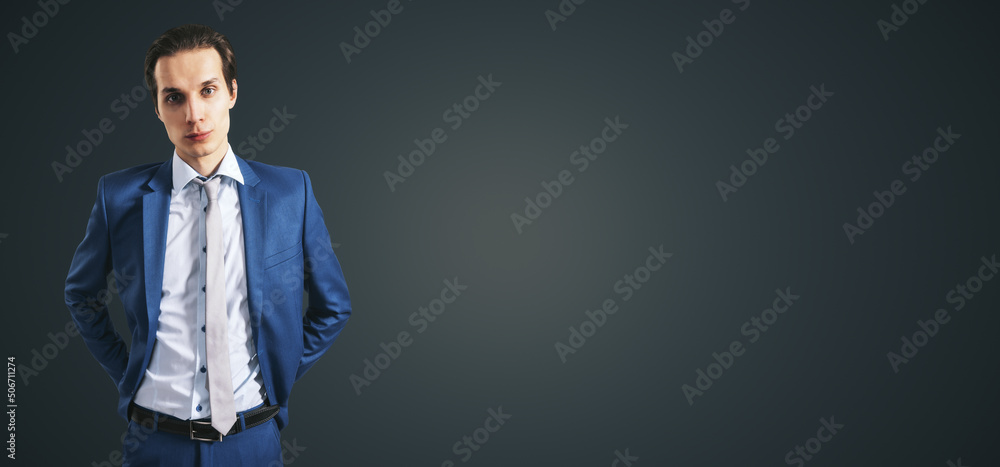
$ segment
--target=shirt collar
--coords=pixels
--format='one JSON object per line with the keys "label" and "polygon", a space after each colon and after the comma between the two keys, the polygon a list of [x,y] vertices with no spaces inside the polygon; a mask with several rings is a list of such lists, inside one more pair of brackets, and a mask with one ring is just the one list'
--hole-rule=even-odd
{"label": "shirt collar", "polygon": [[[172,170],[173,192],[175,194],[185,187],[192,179],[201,175],[179,157],[175,148],[172,158]],[[227,144],[227,152],[216,171],[213,175],[225,175],[235,180],[241,184],[245,182],[231,145]]]}

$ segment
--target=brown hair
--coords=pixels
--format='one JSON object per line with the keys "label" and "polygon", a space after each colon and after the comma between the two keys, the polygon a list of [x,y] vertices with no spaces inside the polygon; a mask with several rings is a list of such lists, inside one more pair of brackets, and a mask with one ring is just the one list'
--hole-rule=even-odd
{"label": "brown hair", "polygon": [[146,84],[150,91],[154,105],[154,109],[158,109],[158,92],[154,72],[158,59],[163,56],[170,56],[182,51],[204,48],[214,48],[220,55],[222,66],[223,76],[231,96],[233,92],[233,80],[237,78],[237,67],[234,51],[228,39],[208,26],[197,24],[187,24],[167,30],[153,42],[147,51],[144,68]]}

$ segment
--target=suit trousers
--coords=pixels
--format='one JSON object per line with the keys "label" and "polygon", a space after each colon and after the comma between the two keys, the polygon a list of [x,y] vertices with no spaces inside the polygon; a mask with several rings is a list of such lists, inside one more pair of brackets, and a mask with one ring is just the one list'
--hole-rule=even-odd
{"label": "suit trousers", "polygon": [[[224,437],[222,441],[206,441],[192,440],[189,436],[156,430],[155,421],[151,427],[129,420],[127,432],[123,441],[123,467],[134,467],[170,466],[175,467],[214,467],[233,466],[262,467],[282,467],[280,435],[276,419],[273,418],[264,423],[232,435]],[[244,412],[239,412],[236,423],[245,429]]]}

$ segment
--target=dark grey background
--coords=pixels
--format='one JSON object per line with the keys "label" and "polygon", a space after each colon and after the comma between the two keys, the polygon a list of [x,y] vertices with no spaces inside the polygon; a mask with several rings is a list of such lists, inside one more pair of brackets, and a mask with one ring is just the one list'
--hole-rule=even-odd
{"label": "dark grey background", "polygon": [[[559,2],[403,1],[404,10],[348,64],[339,50],[385,1],[242,3],[221,18],[209,2],[69,2],[15,54],[8,41],[3,57],[6,90],[0,255],[4,302],[3,354],[25,365],[69,320],[62,293],[70,259],[82,238],[100,175],[138,164],[166,160],[173,149],[147,98],[122,121],[109,105],[141,83],[144,51],[161,31],[188,22],[206,23],[230,37],[238,56],[240,92],[229,137],[234,146],[267,125],[274,107],[297,116],[255,160],[308,170],[350,288],[354,314],[340,339],[295,388],[283,440],[305,448],[293,465],[438,466],[450,459],[458,465],[609,465],[626,447],[641,465],[785,465],[785,454],[815,435],[822,416],[846,425],[807,465],[948,465],[996,465],[998,282],[989,282],[897,375],[885,357],[946,303],[945,294],[977,271],[981,257],[1000,253],[998,238],[996,9],[984,3],[929,0],[885,42],[875,22],[890,19],[892,1],[752,1],[744,12],[728,0],[659,3],[590,0],[552,31],[543,13]],[[17,463],[26,465],[99,465],[120,448],[125,422],[115,414],[116,390],[77,336],[42,371],[17,385]],[[520,236],[509,218],[569,164],[569,153],[601,133],[604,118],[617,116],[630,127]],[[359,396],[348,381],[400,331],[415,331],[406,318],[439,294],[443,279],[456,277],[470,288]],[[727,203],[714,186],[775,132],[774,121],[804,103],[812,84],[835,93]],[[563,364],[552,347],[606,298],[616,298],[621,310]],[[393,193],[382,176],[435,127],[445,127],[449,139]],[[680,390],[734,340],[742,340],[748,351],[691,407]],[[904,179],[908,190],[851,246],[841,227],[895,179]],[[670,57],[724,8],[734,8],[736,20],[680,74]],[[60,183],[50,166],[105,116],[116,129]],[[629,302],[622,302],[612,285],[645,261],[648,247],[661,245],[674,255]],[[917,182],[909,181],[899,167],[949,125],[962,136]],[[754,345],[739,332],[742,324],[770,305],[777,287],[802,296]],[[455,131],[442,122],[442,111],[471,94],[479,77],[490,74],[503,84]],[[513,417],[466,463],[452,451],[497,405]],[[19,33],[22,18],[41,10],[35,1],[4,2],[3,31]],[[126,329],[118,297],[111,306],[120,330]]]}

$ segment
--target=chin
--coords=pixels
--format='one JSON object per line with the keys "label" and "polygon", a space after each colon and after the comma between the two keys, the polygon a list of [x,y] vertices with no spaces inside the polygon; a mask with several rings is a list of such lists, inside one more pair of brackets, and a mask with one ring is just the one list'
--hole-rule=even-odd
{"label": "chin", "polygon": [[208,156],[216,152],[221,148],[221,144],[206,141],[202,142],[190,142],[185,139],[179,147],[185,150],[186,153],[197,158]]}

